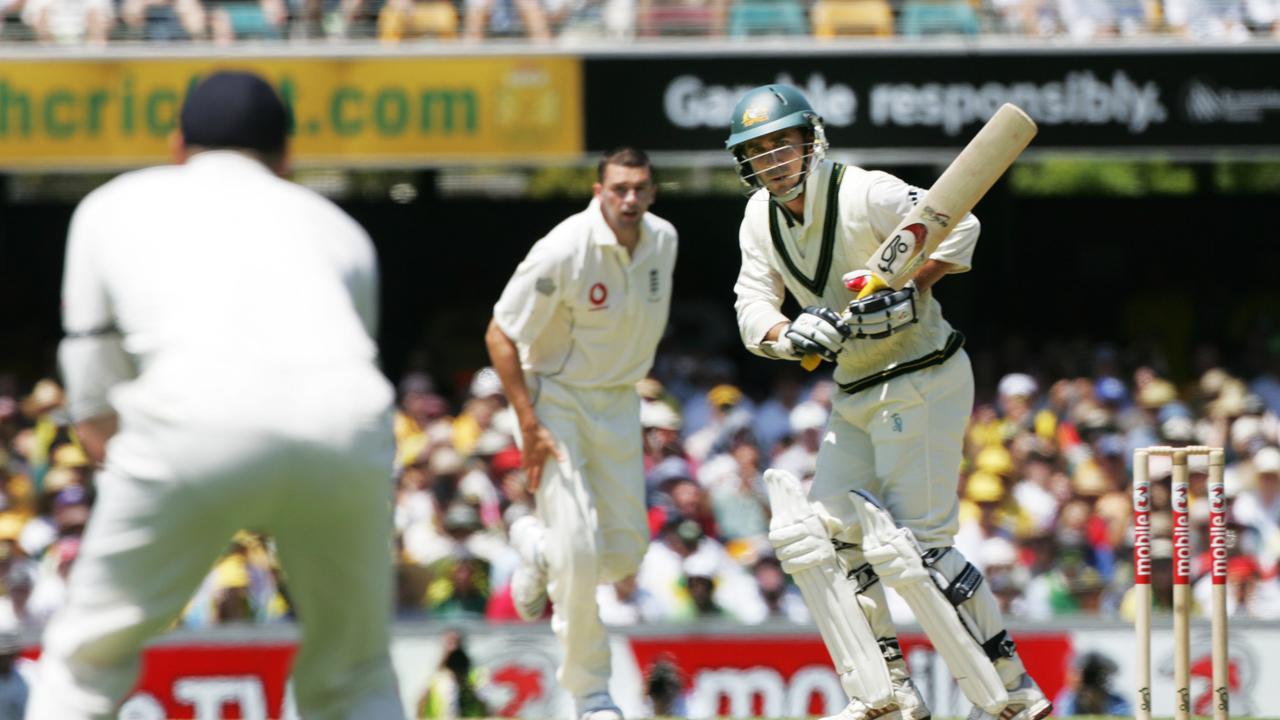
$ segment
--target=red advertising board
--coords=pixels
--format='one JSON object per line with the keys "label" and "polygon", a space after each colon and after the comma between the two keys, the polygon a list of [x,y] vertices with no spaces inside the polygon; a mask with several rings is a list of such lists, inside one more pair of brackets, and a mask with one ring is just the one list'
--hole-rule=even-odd
{"label": "red advertising board", "polygon": [[[140,682],[121,708],[121,715],[137,720],[155,720],[207,718],[248,719],[285,717],[285,698],[287,683],[296,646],[292,643],[262,643],[159,646],[147,649],[143,655]],[[22,654],[33,659],[38,658],[38,649]]]}
{"label": "red advertising board", "polygon": [[[631,638],[631,642],[640,672],[646,675],[656,662],[664,659],[678,667],[688,693],[691,713],[725,716],[765,716],[830,715],[840,710],[845,701],[825,647],[817,634],[792,635]],[[1017,635],[1018,649],[1027,667],[1050,698],[1063,687],[1072,653],[1071,635],[1066,632]],[[934,655],[932,648],[923,634],[907,634],[899,637],[904,656],[913,660]]]}
{"label": "red advertising board", "polygon": [[[614,635],[612,692],[629,716],[642,716],[647,710],[645,677],[660,658],[672,662],[683,680],[683,704],[690,717],[792,717],[835,714],[846,701],[824,646],[813,629],[692,633],[670,627],[668,635]],[[288,691],[288,674],[296,651],[292,639],[278,635],[235,642],[214,642],[194,637],[153,647],[144,654],[142,678],[120,715],[131,720],[298,718]],[[548,628],[526,628],[526,633],[495,626],[474,630],[466,643],[476,667],[486,670],[480,693],[495,715],[533,719],[564,716],[571,711],[571,699],[557,684],[558,647]],[[1067,682],[1068,668],[1085,653],[1098,653],[1118,664],[1112,689],[1127,696],[1136,679],[1131,628],[1113,623],[1084,629],[1063,627],[1015,633],[1021,657],[1046,693],[1054,698]],[[1269,682],[1268,668],[1280,667],[1280,630],[1273,624],[1244,621],[1232,629],[1230,644],[1231,709],[1241,715],[1280,717],[1280,686]],[[914,678],[937,716],[961,716],[969,709],[944,663],[919,633],[906,633],[900,639]],[[393,654],[405,709],[416,708],[443,650],[438,635],[429,631],[398,637],[393,643]],[[1154,628],[1153,699],[1157,716],[1173,713],[1173,636],[1167,624]],[[1193,699],[1198,714],[1210,703],[1208,627],[1197,626],[1193,632]],[[18,662],[19,672],[30,679],[35,647]]]}

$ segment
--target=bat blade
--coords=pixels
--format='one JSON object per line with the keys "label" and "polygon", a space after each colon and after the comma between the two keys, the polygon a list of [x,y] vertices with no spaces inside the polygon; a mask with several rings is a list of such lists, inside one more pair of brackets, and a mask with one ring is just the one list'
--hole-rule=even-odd
{"label": "bat blade", "polygon": [[911,279],[928,257],[983,197],[1023,151],[1037,132],[1037,126],[1031,118],[1017,106],[1007,103],[1002,105],[941,175],[919,203],[903,220],[868,261],[866,267],[888,286],[898,290]]}

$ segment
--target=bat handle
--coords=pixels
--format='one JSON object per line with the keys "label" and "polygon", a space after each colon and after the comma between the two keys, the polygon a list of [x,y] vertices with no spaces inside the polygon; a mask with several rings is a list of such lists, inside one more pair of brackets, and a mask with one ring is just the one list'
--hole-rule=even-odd
{"label": "bat handle", "polygon": [[871,274],[866,282],[856,295],[855,300],[861,300],[873,294],[882,290],[891,289],[889,285],[877,275]]}
{"label": "bat handle", "polygon": [[[866,283],[858,292],[855,299],[859,300],[863,299],[876,292],[883,290],[890,289],[890,286],[882,280],[879,276],[872,274],[867,279]],[[806,354],[801,361],[801,366],[807,371],[813,372],[821,363],[821,358],[815,354]]]}

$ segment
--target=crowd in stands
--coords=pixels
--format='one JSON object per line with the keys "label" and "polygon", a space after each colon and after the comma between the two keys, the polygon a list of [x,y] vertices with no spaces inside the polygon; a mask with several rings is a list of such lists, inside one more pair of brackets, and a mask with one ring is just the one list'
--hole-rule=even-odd
{"label": "crowd in stands", "polygon": [[[1229,611],[1237,617],[1280,618],[1280,347],[1249,377],[1236,376],[1218,366],[1203,368],[1193,382],[1176,385],[1150,364],[1121,370],[1115,353],[1099,348],[1089,372],[1076,376],[993,370],[982,356],[975,357],[979,386],[959,477],[959,549],[983,571],[1009,617],[1026,622],[1075,614],[1132,617],[1132,450],[1151,445],[1211,445],[1226,448]],[[808,622],[807,608],[773,556],[766,537],[770,515],[760,476],[766,468],[779,466],[809,480],[835,388],[832,381],[779,372],[773,385],[747,393],[732,383],[732,365],[722,360],[698,361],[666,351],[651,377],[639,383],[651,541],[638,574],[598,590],[603,618],[611,625],[689,622],[721,617],[743,623]],[[413,619],[517,621],[508,588],[517,557],[505,530],[532,508],[500,383],[492,369],[480,369],[453,403],[430,376],[414,371],[399,380],[396,467],[387,484],[394,511],[399,617]],[[10,378],[0,380],[0,625],[35,632],[59,605],[95,495],[94,470],[66,422],[61,387],[49,378],[22,389]],[[178,621],[193,628],[232,622],[288,619],[288,580],[276,563],[271,538],[248,527],[234,538]],[[1155,604],[1164,611],[1170,604],[1172,553],[1168,459],[1155,458],[1152,470]],[[1197,613],[1208,610],[1206,465],[1193,459],[1191,521]],[[895,617],[909,622],[909,608],[894,599]]]}
{"label": "crowd in stands", "polygon": [[237,41],[281,41],[297,39],[377,39],[389,44],[510,38],[541,42],[676,37],[724,37],[740,39],[768,36],[869,37],[944,35],[963,36],[989,35],[1068,38],[1081,41],[1111,37],[1171,36],[1203,41],[1228,42],[1280,35],[1280,0],[0,0],[0,40],[32,40],[54,44],[91,45],[145,41],[182,42],[193,40],[225,44]]}

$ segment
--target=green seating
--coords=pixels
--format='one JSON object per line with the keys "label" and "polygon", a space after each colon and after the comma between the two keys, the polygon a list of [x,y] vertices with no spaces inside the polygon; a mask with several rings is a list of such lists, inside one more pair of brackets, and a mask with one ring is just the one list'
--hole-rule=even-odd
{"label": "green seating", "polygon": [[728,36],[738,38],[762,35],[806,35],[809,29],[804,9],[797,0],[738,0],[730,6],[728,22]]}
{"label": "green seating", "polygon": [[236,38],[247,39],[279,39],[283,37],[281,30],[271,24],[257,2],[229,2],[221,5],[228,13]]}
{"label": "green seating", "polygon": [[906,0],[901,7],[898,22],[898,33],[905,36],[919,36],[933,34],[950,34],[977,35],[981,29],[977,13],[967,0]]}

